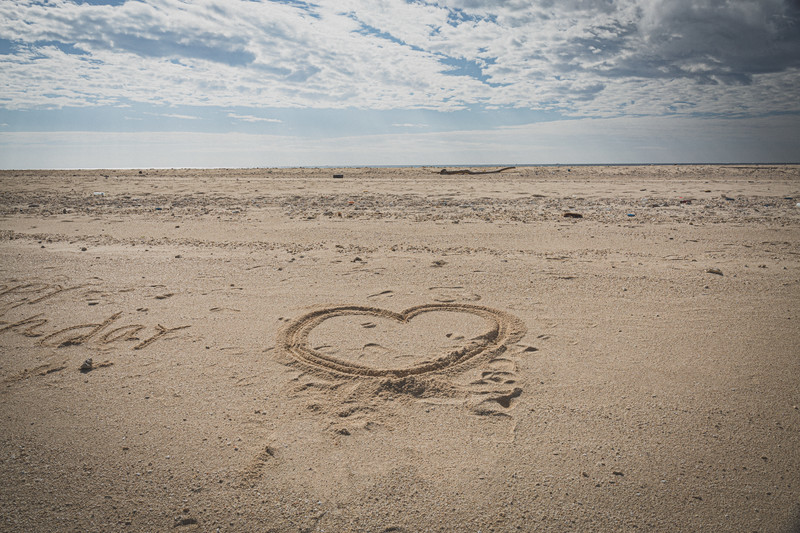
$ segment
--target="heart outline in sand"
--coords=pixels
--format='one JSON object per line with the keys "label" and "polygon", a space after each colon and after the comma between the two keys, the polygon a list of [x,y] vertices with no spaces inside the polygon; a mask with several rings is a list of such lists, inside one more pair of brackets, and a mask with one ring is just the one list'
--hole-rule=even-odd
{"label": "heart outline in sand", "polygon": [[[279,333],[278,346],[296,362],[306,367],[340,375],[368,377],[402,377],[425,374],[449,369],[489,356],[494,356],[504,352],[508,345],[521,339],[526,330],[522,321],[508,313],[485,306],[449,303],[419,305],[397,312],[375,307],[352,305],[346,305],[321,308],[306,314],[291,322]],[[447,312],[472,314],[488,320],[491,325],[490,330],[475,338],[473,343],[435,358],[404,368],[377,368],[337,358],[313,349],[307,341],[312,330],[328,319],[339,316],[356,315],[385,318],[404,323],[419,315],[428,312]]]}

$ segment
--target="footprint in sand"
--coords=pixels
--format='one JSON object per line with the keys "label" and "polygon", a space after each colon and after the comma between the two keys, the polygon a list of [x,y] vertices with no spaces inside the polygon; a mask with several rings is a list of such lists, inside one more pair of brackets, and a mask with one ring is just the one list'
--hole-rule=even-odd
{"label": "footprint in sand", "polygon": [[442,303],[469,302],[479,301],[481,296],[468,290],[461,286],[435,286],[428,289],[432,293],[432,297],[434,301]]}
{"label": "footprint in sand", "polygon": [[523,387],[514,387],[509,389],[489,391],[483,391],[473,394],[469,401],[471,413],[480,416],[510,417],[513,406],[512,402],[523,394]]}
{"label": "footprint in sand", "polygon": [[473,414],[481,416],[493,416],[508,417],[513,410],[515,402],[523,393],[523,388],[525,381],[518,373],[518,362],[522,359],[539,350],[535,347],[523,344],[515,344],[503,354],[490,360],[486,366],[478,370],[480,374],[467,385],[466,389],[470,395],[468,403]]}
{"label": "footprint in sand", "polygon": [[391,290],[385,290],[375,294],[368,295],[366,298],[375,301],[380,301],[388,299],[394,297],[394,292]]}
{"label": "footprint in sand", "polygon": [[358,360],[365,360],[379,363],[388,360],[395,360],[414,357],[412,355],[399,353],[394,350],[377,343],[367,343],[362,348],[358,356]]}

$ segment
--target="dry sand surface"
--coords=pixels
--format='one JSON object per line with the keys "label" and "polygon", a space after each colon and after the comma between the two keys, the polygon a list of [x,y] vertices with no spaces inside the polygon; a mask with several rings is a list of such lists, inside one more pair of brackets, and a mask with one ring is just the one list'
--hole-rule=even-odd
{"label": "dry sand surface", "polygon": [[396,531],[799,531],[800,492],[800,166],[656,166],[652,167],[526,167],[491,175],[437,175],[438,168],[366,169],[3,171],[0,177],[0,527],[4,531]]}

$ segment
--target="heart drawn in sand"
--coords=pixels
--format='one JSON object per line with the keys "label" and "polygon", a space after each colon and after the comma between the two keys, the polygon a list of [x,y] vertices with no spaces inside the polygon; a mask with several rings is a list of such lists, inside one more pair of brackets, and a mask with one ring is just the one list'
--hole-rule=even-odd
{"label": "heart drawn in sand", "polygon": [[[340,375],[386,377],[401,377],[417,375],[449,369],[485,357],[493,356],[505,351],[508,345],[520,339],[525,333],[524,324],[514,316],[498,310],[483,306],[451,303],[453,304],[429,304],[417,306],[398,312],[373,307],[350,305],[322,308],[306,314],[291,322],[279,333],[278,346],[295,361],[304,366]],[[406,327],[413,318],[426,314],[440,313],[453,314],[453,323],[481,319],[481,323],[488,323],[488,329],[455,347],[432,354],[423,354],[422,358],[418,357],[407,366],[372,366],[359,362],[354,354],[347,353],[342,357],[323,351],[321,347],[313,348],[309,338],[314,331],[326,322],[339,317],[358,317],[364,328],[375,327],[373,321],[377,319]],[[377,344],[368,344],[363,347],[381,346]],[[434,338],[428,344],[435,345]]]}

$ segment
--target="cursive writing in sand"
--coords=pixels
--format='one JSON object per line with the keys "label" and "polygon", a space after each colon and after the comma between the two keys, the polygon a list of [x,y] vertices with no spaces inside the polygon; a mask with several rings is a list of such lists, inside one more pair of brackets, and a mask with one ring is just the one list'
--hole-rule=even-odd
{"label": "cursive writing in sand", "polygon": [[[14,321],[0,320],[0,335],[10,333],[36,338],[41,345],[58,347],[89,344],[107,345],[117,343],[127,343],[133,350],[139,350],[149,346],[173,332],[188,328],[189,326],[166,327],[160,324],[153,326],[136,323],[125,323],[122,312],[117,312],[97,322],[66,325],[60,327],[51,325],[51,320],[42,313],[33,314]],[[26,305],[39,304],[63,293],[86,287],[85,285],[66,287],[59,285],[43,283],[23,283],[15,285],[0,285],[0,304],[0,317],[14,309]]]}
{"label": "cursive writing in sand", "polygon": [[[55,346],[59,347],[85,344],[91,341],[103,345],[119,342],[138,341],[131,348],[135,350],[143,349],[172,332],[188,328],[188,325],[169,328],[157,324],[153,329],[141,324],[116,325],[122,314],[118,312],[98,323],[81,324],[65,327],[49,333],[38,329],[45,326],[49,320],[40,314],[34,315],[12,323],[0,322],[0,334],[11,331],[30,337],[40,337],[39,344],[47,346]],[[147,333],[143,338],[138,335],[143,332]]]}

